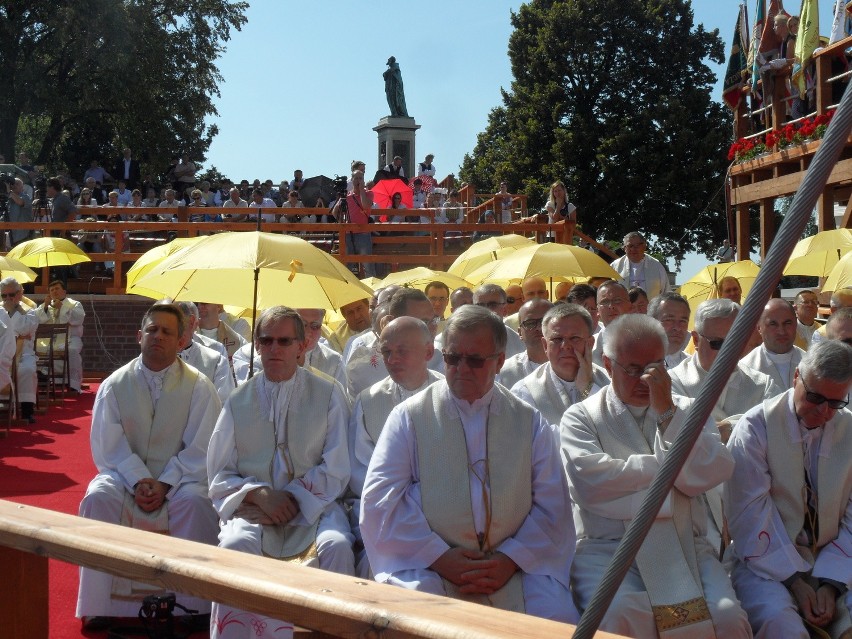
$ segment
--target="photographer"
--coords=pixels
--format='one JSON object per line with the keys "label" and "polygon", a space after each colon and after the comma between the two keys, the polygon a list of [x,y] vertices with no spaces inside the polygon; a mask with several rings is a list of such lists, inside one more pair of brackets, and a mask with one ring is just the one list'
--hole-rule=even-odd
{"label": "photographer", "polygon": [[[365,188],[363,171],[357,170],[352,173],[352,188],[346,197],[339,197],[331,213],[334,218],[343,223],[360,224],[366,224],[370,222],[370,214],[371,204]],[[373,251],[372,242],[372,236],[370,232],[354,232],[348,231],[346,235],[346,250],[348,254],[357,255],[372,255]],[[372,262],[366,262],[364,265],[365,277],[372,277],[376,276],[376,265]]]}
{"label": "photographer", "polygon": [[[15,178],[10,184],[5,184],[9,189],[9,199],[7,205],[6,220],[11,223],[24,222],[33,222],[32,199],[25,191],[23,181],[19,178]],[[11,245],[14,246],[29,239],[32,234],[32,230],[22,229],[11,229],[10,233]]]}

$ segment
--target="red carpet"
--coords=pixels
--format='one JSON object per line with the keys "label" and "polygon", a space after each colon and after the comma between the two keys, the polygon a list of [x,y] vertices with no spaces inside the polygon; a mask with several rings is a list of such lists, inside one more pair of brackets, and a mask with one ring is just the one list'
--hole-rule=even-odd
{"label": "red carpet", "polygon": [[[78,507],[89,481],[94,477],[96,470],[91,457],[89,440],[91,412],[97,386],[93,383],[89,391],[78,397],[67,397],[63,403],[49,407],[47,413],[37,415],[37,424],[13,427],[8,437],[0,440],[0,498],[70,514],[77,514]],[[50,559],[50,639],[106,639],[107,632],[82,632],[79,620],[74,617],[78,584],[78,566]],[[207,633],[197,634],[193,638],[206,637]]]}

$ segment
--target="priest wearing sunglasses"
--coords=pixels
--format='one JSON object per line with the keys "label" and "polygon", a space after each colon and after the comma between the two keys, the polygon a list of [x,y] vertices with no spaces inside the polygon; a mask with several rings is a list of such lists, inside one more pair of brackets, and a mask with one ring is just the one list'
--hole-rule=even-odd
{"label": "priest wearing sunglasses", "polygon": [[389,415],[368,466],[362,497],[360,527],[367,554],[377,581],[566,622],[576,622],[577,614],[569,588],[569,573],[575,542],[570,499],[555,432],[542,418],[539,412],[493,381],[505,361],[506,331],[502,319],[487,308],[467,304],[450,315],[444,333],[443,355],[447,377],[398,405]]}
{"label": "priest wearing sunglasses", "polygon": [[738,422],[727,445],[736,463],[735,471],[725,488],[725,509],[733,541],[727,553],[735,562],[731,575],[737,594],[748,614],[756,637],[809,638],[808,628],[818,628],[834,639],[852,637],[852,593],[848,590],[852,584],[852,412],[847,408],[852,380],[852,347],[838,340],[814,344],[796,368],[792,389],[749,410]]}
{"label": "priest wearing sunglasses", "polygon": [[[237,388],[228,398],[211,437],[207,459],[211,500],[221,520],[218,546],[257,555],[263,555],[350,575],[354,573],[353,539],[345,513],[337,500],[348,485],[350,470],[346,432],[350,409],[343,389],[337,381],[310,373],[298,363],[306,348],[305,324],[296,310],[279,305],[263,311],[256,325],[255,341],[262,363],[262,371]],[[288,624],[214,603],[211,615],[211,638],[271,637]]]}

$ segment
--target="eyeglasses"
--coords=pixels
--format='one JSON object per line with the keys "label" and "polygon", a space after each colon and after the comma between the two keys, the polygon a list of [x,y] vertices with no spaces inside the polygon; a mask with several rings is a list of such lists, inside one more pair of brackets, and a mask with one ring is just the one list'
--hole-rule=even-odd
{"label": "eyeglasses", "polygon": [[267,347],[271,346],[273,343],[277,343],[279,347],[287,348],[294,343],[303,341],[295,337],[282,337],[260,336],[256,338],[260,345]]}
{"label": "eyeglasses", "polygon": [[830,408],[835,410],[845,408],[848,404],[848,394],[846,400],[830,399],[820,394],[810,391],[807,387],[801,374],[799,374],[799,378],[805,390],[805,397],[808,402],[815,405],[820,405],[826,402]]}
{"label": "eyeglasses", "polygon": [[513,304],[516,302],[516,298],[511,296],[508,296],[506,302],[508,304]]}
{"label": "eyeglasses", "polygon": [[502,306],[506,305],[506,302],[493,301],[489,302],[482,302],[476,303],[476,306],[485,307],[491,310],[502,307]]}
{"label": "eyeglasses", "polygon": [[615,359],[610,359],[610,361],[618,365],[625,373],[629,377],[638,379],[642,377],[649,369],[654,364],[661,364],[665,362],[665,360],[654,361],[643,367],[637,365],[633,365],[629,367],[624,366]]}
{"label": "eyeglasses", "polygon": [[519,324],[526,330],[531,331],[537,329],[541,329],[542,325],[543,318],[536,319],[529,319],[522,322]]}
{"label": "eyeglasses", "polygon": [[462,360],[466,361],[468,367],[472,369],[479,369],[483,367],[487,360],[499,358],[500,353],[496,353],[488,356],[468,355],[464,355],[452,353],[442,352],[443,359],[446,365],[455,367],[459,365]]}
{"label": "eyeglasses", "polygon": [[605,300],[598,302],[597,307],[611,307],[624,304],[628,300],[622,299],[615,299],[613,300]]}
{"label": "eyeglasses", "polygon": [[322,327],[322,323],[317,321],[313,321],[315,322],[303,322],[305,329],[308,329],[314,331],[320,330]]}
{"label": "eyeglasses", "polygon": [[569,338],[565,338],[560,336],[548,338],[547,342],[554,347],[559,349],[563,348],[566,342],[575,348],[579,347],[582,342],[584,341],[582,337],[578,336],[573,336]]}
{"label": "eyeglasses", "polygon": [[448,297],[444,296],[429,296],[428,298],[430,302],[434,303],[439,302],[446,302],[448,301]]}
{"label": "eyeglasses", "polygon": [[698,333],[702,338],[706,340],[709,346],[712,350],[716,351],[720,350],[724,342],[725,338],[721,338],[711,339],[705,335]]}
{"label": "eyeglasses", "polygon": [[4,293],[0,294],[0,298],[5,299],[10,299],[16,297],[18,293],[17,292],[13,292],[11,293]]}

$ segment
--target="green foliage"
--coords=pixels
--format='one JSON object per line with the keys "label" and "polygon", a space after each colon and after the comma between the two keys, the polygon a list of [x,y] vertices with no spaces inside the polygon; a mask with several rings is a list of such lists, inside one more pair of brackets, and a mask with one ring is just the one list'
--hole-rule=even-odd
{"label": "green foliage", "polygon": [[246,1],[217,0],[10,0],[0,5],[0,73],[4,79],[4,90],[0,95],[0,151],[9,158],[26,149],[36,164],[45,164],[51,172],[65,168],[78,177],[95,157],[109,168],[124,146],[129,146],[143,165],[143,172],[159,173],[173,154],[186,151],[196,160],[202,160],[217,129],[204,125],[205,116],[216,114],[212,99],[219,94],[218,84],[223,81],[215,64],[234,28],[239,30],[245,22]]}
{"label": "green foliage", "polygon": [[694,26],[690,0],[533,0],[511,15],[514,29],[508,45],[514,79],[510,91],[503,91],[503,104],[491,112],[486,130],[479,135],[475,149],[464,158],[460,179],[488,188],[505,179],[513,192],[527,193],[532,207],[543,205],[550,182],[563,180],[588,234],[600,238],[619,238],[634,229],[657,238],[656,249],[678,259],[692,249],[711,253],[725,235],[724,199],[716,197],[709,211],[684,235],[720,188],[725,174],[730,122],[724,107],[709,98],[716,77],[703,60],[723,61],[723,45],[717,33]]}

